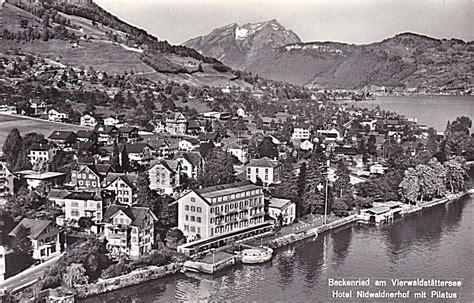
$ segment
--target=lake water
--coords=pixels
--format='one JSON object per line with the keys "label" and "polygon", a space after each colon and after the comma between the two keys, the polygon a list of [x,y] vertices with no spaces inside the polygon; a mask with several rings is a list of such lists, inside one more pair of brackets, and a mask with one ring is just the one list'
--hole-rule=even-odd
{"label": "lake water", "polygon": [[[426,210],[421,213],[408,216],[383,227],[359,226],[355,225],[321,234],[315,241],[310,239],[276,251],[273,260],[267,264],[252,266],[242,265],[212,276],[194,274],[190,276],[183,274],[171,277],[167,277],[140,285],[90,298],[84,302],[170,302],[181,301],[208,302],[328,302],[332,294],[328,286],[328,278],[360,278],[381,279],[402,278],[449,279],[462,280],[462,288],[455,288],[458,298],[455,302],[474,302],[474,286],[473,282],[474,264],[474,200],[472,196],[456,202]],[[399,290],[388,285],[378,290]],[[444,300],[427,300],[427,302],[447,302]],[[356,302],[367,302],[367,300],[352,299]],[[337,299],[332,302],[346,302],[341,299]],[[411,288],[412,292],[423,288]]]}
{"label": "lake water", "polygon": [[357,106],[372,109],[378,105],[383,109],[402,114],[409,118],[417,118],[419,123],[434,127],[437,131],[444,132],[447,121],[452,121],[462,115],[474,118],[474,96],[398,96],[396,97],[376,97],[376,100],[364,101],[353,103]]}
{"label": "lake water", "polygon": [[[344,288],[328,288],[328,278],[371,278],[371,290],[402,291],[408,290],[415,291],[427,291],[427,300],[411,300],[411,302],[474,302],[474,195],[463,199],[399,219],[390,225],[375,227],[353,225],[322,234],[314,241],[310,239],[276,251],[271,263],[253,266],[241,265],[213,276],[180,274],[87,299],[85,302],[174,302],[178,301],[213,302],[381,302],[385,300],[351,299],[332,299],[332,290],[344,290]],[[473,116],[474,97],[396,97],[380,97],[376,100],[357,104],[371,107],[379,104],[382,108],[404,114],[408,117],[417,117],[419,121],[443,130],[447,121],[461,115]],[[390,278],[404,278],[445,279],[462,280],[462,288],[395,288],[390,285]],[[432,289],[456,293],[458,298],[454,300],[430,299],[430,293]],[[376,279],[387,281],[387,286],[375,288],[373,284]],[[407,300],[385,299],[394,302],[405,302]],[[471,178],[474,173],[471,169]]]}

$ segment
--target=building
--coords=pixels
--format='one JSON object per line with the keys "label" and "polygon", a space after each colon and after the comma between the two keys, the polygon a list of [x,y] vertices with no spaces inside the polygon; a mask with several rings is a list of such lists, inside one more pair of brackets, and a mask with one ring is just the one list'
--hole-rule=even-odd
{"label": "building", "polygon": [[269,201],[268,209],[268,213],[270,217],[271,217],[282,225],[287,225],[293,223],[296,218],[296,204],[288,199],[283,199],[271,197]]}
{"label": "building", "polygon": [[77,134],[71,131],[54,131],[49,135],[48,140],[61,148],[65,150],[71,149],[72,147],[76,142]]}
{"label": "building", "polygon": [[44,101],[30,101],[30,107],[32,110],[34,115],[48,114],[48,107],[46,102]]}
{"label": "building", "polygon": [[96,126],[98,123],[99,122],[98,119],[90,114],[86,114],[80,117],[80,124],[81,126],[92,127],[96,127]]}
{"label": "building", "polygon": [[294,126],[293,131],[291,138],[291,139],[296,140],[306,140],[310,139],[310,123],[299,123]]}
{"label": "building", "polygon": [[246,118],[248,115],[244,108],[240,107],[239,107],[236,112],[236,114],[239,118],[240,117]]}
{"label": "building", "polygon": [[272,160],[266,157],[258,159],[252,159],[248,165],[246,166],[247,170],[246,176],[247,180],[249,180],[254,183],[261,181],[264,187],[266,187],[274,183],[279,183],[280,181],[281,163],[277,160]]}
{"label": "building", "polygon": [[[0,240],[0,284],[13,273],[11,271],[10,264],[15,261],[14,260],[13,250],[11,249],[4,243]],[[4,237],[6,237],[0,233],[0,238]],[[1,295],[0,298],[1,300]]]}
{"label": "building", "polygon": [[333,128],[321,130],[317,130],[317,132],[318,136],[323,137],[325,141],[341,141],[343,140],[342,131],[338,130],[337,128],[333,127]]}
{"label": "building", "polygon": [[28,157],[30,161],[30,162],[33,166],[37,165],[41,163],[50,163],[59,150],[55,145],[46,143],[32,143],[28,151]]}
{"label": "building", "polygon": [[25,180],[27,184],[30,189],[35,189],[44,184],[47,187],[58,187],[63,185],[66,177],[66,173],[54,172],[40,172],[33,170],[25,170],[23,171],[19,171],[15,173],[21,177],[19,178]]}
{"label": "building", "polygon": [[138,141],[139,137],[138,132],[138,128],[134,127],[120,127],[118,130],[118,136],[119,142],[133,143]]}
{"label": "building", "polygon": [[187,132],[187,128],[188,122],[184,115],[182,113],[178,112],[171,112],[166,116],[165,121],[165,131],[170,134],[175,135],[185,135]]}
{"label": "building", "polygon": [[105,206],[100,192],[96,191],[82,191],[78,192],[73,192],[69,194],[63,199],[64,203],[64,208],[65,216],[64,214],[66,220],[74,220],[78,221],[82,217],[89,217],[95,222],[100,222],[103,218],[104,211]]}
{"label": "building", "polygon": [[233,155],[234,156],[243,164],[247,163],[248,159],[248,147],[245,145],[239,144],[235,142],[233,142],[225,148],[227,152]]}
{"label": "building", "polygon": [[110,173],[106,178],[105,189],[115,193],[116,201],[123,204],[131,205],[135,203],[136,191],[137,190],[136,186],[138,174],[124,174]]}
{"label": "building", "polygon": [[80,142],[89,143],[97,143],[97,134],[95,131],[91,130],[78,130],[76,133],[76,140]]}
{"label": "building", "polygon": [[167,159],[171,156],[170,149],[170,145],[168,141],[164,139],[153,139],[145,141],[152,149],[152,155],[159,158]]}
{"label": "building", "polygon": [[194,138],[184,138],[178,142],[178,149],[184,151],[191,151],[196,149],[199,148],[200,144],[200,142],[198,139]]}
{"label": "building", "polygon": [[185,153],[177,154],[174,158],[174,160],[177,160],[180,164],[180,169],[181,173],[186,175],[188,179],[197,179],[199,172],[201,169],[203,165],[203,159],[200,153],[198,152],[187,152],[189,153]]}
{"label": "building", "polygon": [[241,183],[228,184],[193,190],[184,195],[177,200],[178,206],[178,227],[190,241],[215,237],[233,233],[251,228],[256,228],[265,223],[264,218],[265,213],[264,208],[264,196],[262,188],[247,182],[239,182]]}
{"label": "building", "polygon": [[101,184],[104,178],[104,177],[97,169],[95,165],[91,164],[80,164],[77,170],[73,170],[71,173],[71,182],[77,189],[97,188],[101,187]]}
{"label": "building", "polygon": [[107,241],[107,247],[110,252],[115,255],[119,255],[124,254],[130,257],[139,257],[151,251],[155,239],[154,232],[154,225],[157,220],[156,216],[151,212],[149,208],[117,205],[112,205],[107,208],[103,221],[104,223],[104,234]]}
{"label": "building", "polygon": [[104,145],[113,145],[115,139],[117,134],[117,128],[114,126],[110,126],[98,125],[94,128],[97,133],[98,143]]}
{"label": "building", "polygon": [[302,150],[306,151],[313,150],[314,146],[314,145],[311,141],[307,140],[302,141],[299,145],[299,148]]}
{"label": "building", "polygon": [[48,120],[54,122],[63,122],[69,119],[69,115],[68,114],[64,112],[60,112],[54,109],[50,109],[48,112]]}
{"label": "building", "polygon": [[[141,165],[148,165],[151,161],[153,158],[153,151],[151,147],[148,143],[144,142],[137,142],[139,143],[127,144],[126,147],[126,151],[127,151],[130,162],[135,162]],[[122,149],[123,151],[123,146]]]}
{"label": "building", "polygon": [[21,233],[21,229],[24,228],[27,230],[27,236],[32,242],[33,253],[32,257],[36,260],[45,260],[60,254],[59,230],[52,221],[46,220],[29,219],[25,218],[9,233],[10,236],[15,237]]}
{"label": "building", "polygon": [[151,167],[148,171],[151,189],[164,194],[171,195],[176,192],[175,191],[180,185],[181,164],[176,160],[160,160],[156,162],[151,164]]}
{"label": "building", "polygon": [[0,161],[0,197],[4,197],[10,194],[14,194],[15,190],[15,177],[7,167],[5,162],[4,161]]}

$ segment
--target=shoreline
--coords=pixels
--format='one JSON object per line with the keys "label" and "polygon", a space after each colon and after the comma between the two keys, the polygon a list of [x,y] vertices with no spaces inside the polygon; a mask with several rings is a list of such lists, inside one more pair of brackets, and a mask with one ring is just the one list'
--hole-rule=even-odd
{"label": "shoreline", "polygon": [[[172,263],[158,267],[155,266],[143,269],[139,269],[127,274],[103,280],[78,288],[76,295],[78,300],[121,289],[158,279],[163,277],[180,273],[183,268],[184,262],[182,263]],[[317,237],[322,233],[343,227],[347,227],[351,224],[361,221],[357,214],[352,215],[336,220],[327,224],[316,227],[297,233],[290,234],[271,239],[264,240],[265,236],[259,237],[263,240],[262,244],[270,247],[274,249],[279,248],[302,241],[311,237]],[[451,194],[443,198],[437,199],[426,204],[416,207],[412,207],[408,210],[404,210],[402,216],[419,213],[426,209],[456,201],[468,195],[474,194],[474,189],[470,189],[461,193]],[[254,238],[247,241],[251,241],[259,238]],[[235,264],[230,265],[235,267]]]}

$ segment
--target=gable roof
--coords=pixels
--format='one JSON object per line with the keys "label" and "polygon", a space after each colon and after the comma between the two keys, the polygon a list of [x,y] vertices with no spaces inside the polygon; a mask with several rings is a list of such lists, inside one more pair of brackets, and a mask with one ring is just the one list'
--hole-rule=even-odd
{"label": "gable roof", "polygon": [[146,143],[152,148],[156,150],[158,150],[163,146],[169,146],[169,143],[164,139],[151,139],[146,141]]}
{"label": "gable roof", "polygon": [[259,159],[254,159],[250,160],[250,162],[249,166],[256,167],[264,167],[273,168],[279,166],[280,164],[278,160],[273,160],[268,158],[268,157],[264,157]]}
{"label": "gable roof", "polygon": [[199,141],[205,141],[212,140],[214,141],[218,139],[219,137],[219,133],[215,132],[211,133],[199,133]]}
{"label": "gable roof", "polygon": [[29,150],[42,151],[49,151],[52,146],[51,144],[45,143],[37,143],[35,142],[30,145]]}
{"label": "gable roof", "polygon": [[298,122],[300,123],[296,123],[294,127],[295,128],[309,129],[311,125],[310,123]]}
{"label": "gable roof", "polygon": [[107,187],[118,179],[120,179],[124,181],[130,188],[135,190],[136,188],[135,184],[137,183],[138,174],[126,174],[114,173],[110,173],[106,178],[106,187]]}
{"label": "gable roof", "polygon": [[198,121],[194,120],[190,120],[188,124],[188,129],[200,129],[200,125]]}
{"label": "gable roof", "polygon": [[113,218],[117,213],[121,211],[127,215],[132,221],[130,225],[134,226],[143,227],[146,221],[145,218],[148,213],[152,217],[154,221],[157,221],[157,217],[151,212],[149,208],[143,207],[128,206],[118,205],[110,205],[107,209],[104,215],[103,222],[111,223]]}
{"label": "gable roof", "polygon": [[179,158],[183,158],[193,165],[194,166],[200,166],[202,162],[202,157],[200,153],[198,152],[189,152],[185,153],[180,153],[175,155],[174,160],[178,160]]}
{"label": "gable roof", "polygon": [[28,238],[33,239],[35,239],[53,222],[48,220],[44,220],[32,219],[24,218],[8,235],[16,237],[20,229],[20,225],[28,229]]}
{"label": "gable roof", "polygon": [[79,138],[85,138],[89,139],[95,136],[95,131],[87,130],[78,130],[76,133],[76,137]]}
{"label": "gable roof", "polygon": [[[128,144],[126,145],[126,149],[128,153],[139,153],[143,152],[144,148],[147,147],[151,149],[151,147],[148,143],[144,142],[137,142],[139,143]],[[123,149],[123,145],[121,149],[122,151]]]}

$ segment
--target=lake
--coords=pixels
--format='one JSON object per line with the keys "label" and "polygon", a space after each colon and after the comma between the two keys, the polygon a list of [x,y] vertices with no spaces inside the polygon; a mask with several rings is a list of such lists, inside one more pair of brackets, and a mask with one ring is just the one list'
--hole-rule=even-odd
{"label": "lake", "polygon": [[423,124],[434,127],[438,132],[444,132],[447,121],[452,121],[461,116],[467,116],[472,119],[474,115],[474,96],[407,96],[383,97],[376,97],[376,100],[363,101],[354,103],[357,106],[372,109],[379,105],[383,109],[402,114],[409,118],[417,118],[419,124]]}

